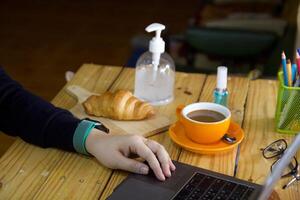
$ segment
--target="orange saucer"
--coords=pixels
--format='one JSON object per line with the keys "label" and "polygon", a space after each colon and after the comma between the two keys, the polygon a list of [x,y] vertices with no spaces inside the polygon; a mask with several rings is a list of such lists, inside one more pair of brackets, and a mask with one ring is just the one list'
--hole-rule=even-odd
{"label": "orange saucer", "polygon": [[215,143],[207,144],[200,144],[193,141],[186,136],[184,129],[182,125],[178,120],[176,123],[170,126],[169,131],[169,135],[173,141],[174,142],[185,149],[196,153],[207,154],[214,154],[229,151],[233,149],[236,146],[242,141],[244,137],[244,133],[240,126],[232,121],[230,124],[229,130],[226,132],[231,136],[235,136],[237,140],[236,143],[232,144],[228,144],[224,142],[221,140]]}

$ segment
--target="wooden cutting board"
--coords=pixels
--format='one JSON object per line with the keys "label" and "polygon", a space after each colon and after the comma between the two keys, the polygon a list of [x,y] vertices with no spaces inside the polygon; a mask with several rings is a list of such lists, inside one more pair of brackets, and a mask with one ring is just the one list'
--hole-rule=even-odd
{"label": "wooden cutting board", "polygon": [[[86,114],[82,105],[82,101],[83,102],[90,96],[94,94],[79,86],[71,85],[66,88],[66,91],[72,96],[78,100],[78,103],[72,108],[70,110],[75,116],[81,119],[87,117],[91,119],[97,120],[103,123],[107,127],[109,128],[111,133],[116,134],[135,134],[147,137],[167,130],[171,122],[168,117],[158,113],[154,116],[148,119],[143,120],[139,121],[121,121],[100,117],[91,116]],[[98,95],[100,94],[95,94]]]}

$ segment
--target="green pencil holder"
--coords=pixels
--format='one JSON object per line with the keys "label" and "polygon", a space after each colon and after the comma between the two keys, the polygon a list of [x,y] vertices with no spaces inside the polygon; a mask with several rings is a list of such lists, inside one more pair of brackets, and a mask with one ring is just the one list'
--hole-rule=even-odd
{"label": "green pencil holder", "polygon": [[277,104],[275,116],[276,131],[280,133],[293,134],[300,132],[300,87],[291,87],[285,86],[284,81],[283,72],[281,71],[278,73],[279,87],[277,99]]}

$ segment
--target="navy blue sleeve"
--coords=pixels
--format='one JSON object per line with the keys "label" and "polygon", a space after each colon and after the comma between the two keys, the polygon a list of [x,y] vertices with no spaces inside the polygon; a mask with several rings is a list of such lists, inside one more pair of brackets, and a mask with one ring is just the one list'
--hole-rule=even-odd
{"label": "navy blue sleeve", "polygon": [[46,148],[47,147],[54,147],[70,151],[75,151],[73,145],[73,136],[76,128],[80,120],[74,117],[69,111],[58,108],[25,90],[20,84],[10,78],[0,66],[0,130],[7,134],[20,137],[27,142]]}

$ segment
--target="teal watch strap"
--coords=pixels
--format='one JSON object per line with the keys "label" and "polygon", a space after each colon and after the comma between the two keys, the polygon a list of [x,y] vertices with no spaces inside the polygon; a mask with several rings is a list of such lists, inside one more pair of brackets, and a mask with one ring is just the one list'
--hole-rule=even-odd
{"label": "teal watch strap", "polygon": [[78,125],[75,131],[73,138],[73,143],[74,149],[78,152],[86,155],[90,155],[87,151],[85,145],[86,140],[91,131],[96,125],[96,123],[91,121],[86,120],[82,120]]}

